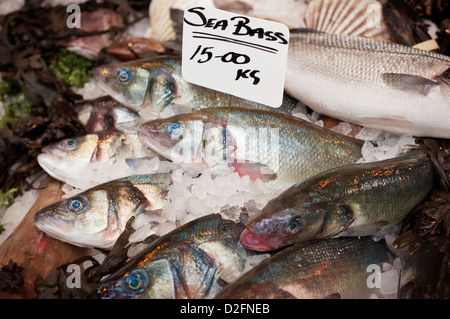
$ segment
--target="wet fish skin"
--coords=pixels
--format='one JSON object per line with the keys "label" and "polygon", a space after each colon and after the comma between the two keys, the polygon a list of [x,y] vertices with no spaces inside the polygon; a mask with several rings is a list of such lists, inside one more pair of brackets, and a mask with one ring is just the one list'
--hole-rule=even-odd
{"label": "wet fish skin", "polygon": [[312,177],[291,187],[276,198],[272,199],[248,224],[245,231],[241,235],[241,242],[245,248],[255,250],[273,250],[291,244],[316,238],[338,237],[345,236],[365,236],[401,222],[414,207],[423,201],[433,186],[434,176],[433,166],[427,155],[419,150],[415,150],[399,157],[377,162],[348,165],[335,168]]}
{"label": "wet fish skin", "polygon": [[[212,167],[216,165],[225,163],[229,166],[233,166],[240,175],[249,175],[252,179],[261,178],[272,190],[279,190],[284,189],[306,178],[333,167],[354,163],[361,157],[361,144],[358,140],[318,127],[294,117],[270,111],[240,108],[211,108],[192,113],[182,114],[167,118],[154,120],[141,124],[138,135],[142,142],[161,155],[174,161],[187,161],[199,163]],[[191,155],[176,157],[180,149]]]}
{"label": "wet fish skin", "polygon": [[450,107],[450,57],[397,44],[344,35],[333,35],[304,29],[290,30],[290,38],[285,87],[286,92],[319,113],[348,122],[397,134],[450,138],[450,118],[441,114],[447,114]]}
{"label": "wet fish skin", "polygon": [[37,157],[38,163],[48,174],[56,179],[69,183],[73,179],[77,179],[95,166],[100,168],[103,163],[107,168],[114,164],[118,158],[130,159],[155,157],[159,155],[152,151],[140,142],[136,134],[133,130],[123,131],[113,129],[111,130],[103,131],[72,138],[68,138],[51,145],[45,146]]}
{"label": "wet fish skin", "polygon": [[110,249],[124,228],[129,218],[144,213],[160,214],[160,211],[166,203],[168,188],[170,184],[170,174],[154,174],[150,175],[137,175],[110,181],[89,189],[79,194],[50,205],[37,212],[34,218],[36,226],[51,237],[82,247],[94,247]]}
{"label": "wet fish skin", "polygon": [[215,298],[220,299],[322,299],[327,298],[358,299],[368,299],[373,295],[378,295],[380,291],[376,288],[369,288],[367,283],[371,272],[367,271],[369,265],[380,265],[384,262],[389,262],[389,258],[387,246],[383,241],[375,242],[369,237],[351,237],[345,238],[328,239],[296,244],[286,248],[265,260],[255,267],[242,275],[236,280],[223,289]]}
{"label": "wet fish skin", "polygon": [[[144,59],[140,59],[132,61],[101,66],[93,70],[94,77],[98,85],[113,98],[136,111],[140,111],[147,108],[160,112],[170,105],[176,104],[184,112],[188,112],[213,107],[222,107],[237,106],[264,109],[273,109],[273,108],[254,102],[235,97],[231,95],[192,84],[184,80],[181,73],[181,56],[160,56]],[[283,99],[283,105],[277,111],[283,113],[291,112],[299,102],[286,94]]]}
{"label": "wet fish skin", "polygon": [[179,227],[173,231],[155,241],[147,248],[136,256],[120,270],[102,282],[99,290],[101,298],[109,299],[114,298],[172,298],[181,299],[190,298],[212,298],[222,289],[224,284],[235,279],[244,269],[246,261],[245,251],[239,243],[239,235],[244,226],[240,223],[224,219],[218,214],[212,214],[194,220]]}

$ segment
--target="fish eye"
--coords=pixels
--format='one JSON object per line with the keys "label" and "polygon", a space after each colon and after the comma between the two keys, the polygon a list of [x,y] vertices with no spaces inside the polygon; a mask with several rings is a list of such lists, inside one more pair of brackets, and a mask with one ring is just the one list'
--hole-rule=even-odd
{"label": "fish eye", "polygon": [[125,284],[125,288],[130,292],[137,294],[143,293],[146,288],[147,281],[147,277],[140,271],[135,271],[126,276],[124,280]]}
{"label": "fish eye", "polygon": [[83,200],[78,198],[77,199],[73,199],[68,202],[68,208],[75,212],[78,212],[82,210],[85,206],[85,204]]}
{"label": "fish eye", "polygon": [[133,75],[131,71],[127,69],[120,69],[119,71],[118,69],[117,75],[118,81],[121,83],[129,83],[132,79]]}
{"label": "fish eye", "polygon": [[79,139],[65,139],[62,144],[62,148],[67,151],[71,151],[77,149],[77,148],[79,144]]}
{"label": "fish eye", "polygon": [[289,223],[287,227],[287,231],[292,234],[298,233],[303,227],[303,221],[298,217],[294,217]]}
{"label": "fish eye", "polygon": [[182,126],[178,123],[177,122],[173,122],[166,125],[165,130],[168,136],[172,138],[170,139],[175,139],[179,138],[182,134],[183,130]]}

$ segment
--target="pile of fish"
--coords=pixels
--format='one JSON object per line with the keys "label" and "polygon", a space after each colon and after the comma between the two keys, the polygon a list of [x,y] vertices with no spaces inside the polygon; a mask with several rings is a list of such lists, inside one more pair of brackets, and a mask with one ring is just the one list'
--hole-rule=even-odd
{"label": "pile of fish", "polygon": [[[98,289],[92,295],[101,298],[439,298],[448,295],[447,254],[433,250],[434,266],[441,275],[432,277],[432,289],[426,278],[413,275],[416,255],[406,257],[376,237],[396,230],[418,205],[425,201],[436,184],[435,159],[416,145],[403,145],[389,158],[375,161],[365,158],[368,144],[360,133],[353,137],[319,125],[312,119],[315,113],[341,124],[353,125],[363,132],[371,131],[395,137],[450,139],[450,57],[393,42],[389,35],[389,27],[380,16],[382,27],[365,29],[368,6],[382,5],[375,0],[313,1],[306,3],[305,28],[291,28],[283,105],[277,109],[188,83],[182,78],[180,52],[166,47],[168,39],[158,38],[158,28],[152,28],[151,49],[143,50],[127,46],[135,56],[126,55],[115,43],[108,52],[121,61],[96,67],[94,71],[95,86],[102,97],[77,105],[76,111],[88,134],[69,138],[45,147],[37,158],[40,166],[52,177],[66,183],[66,198],[42,209],[33,217],[36,226],[50,236],[77,246],[108,250],[104,264],[114,259],[121,248],[126,253],[118,264],[95,278]],[[154,1],[149,4],[150,23],[165,24],[164,15],[151,16],[158,6],[180,10],[196,1]],[[401,257],[402,268],[393,289],[385,287],[390,279],[380,279],[397,257]],[[250,14],[257,6],[224,6],[225,1],[205,1],[210,5]],[[132,233],[125,243],[118,240],[131,226]],[[326,16],[335,24],[327,25]]]}

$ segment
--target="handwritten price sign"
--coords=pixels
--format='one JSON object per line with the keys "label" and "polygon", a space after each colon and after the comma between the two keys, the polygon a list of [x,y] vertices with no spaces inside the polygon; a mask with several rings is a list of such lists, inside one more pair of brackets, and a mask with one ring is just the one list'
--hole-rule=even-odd
{"label": "handwritten price sign", "polygon": [[239,15],[217,9],[195,6],[186,9],[184,13],[182,61],[182,75],[189,82],[273,107],[278,107],[282,105],[289,36],[289,30],[285,25],[270,21]]}

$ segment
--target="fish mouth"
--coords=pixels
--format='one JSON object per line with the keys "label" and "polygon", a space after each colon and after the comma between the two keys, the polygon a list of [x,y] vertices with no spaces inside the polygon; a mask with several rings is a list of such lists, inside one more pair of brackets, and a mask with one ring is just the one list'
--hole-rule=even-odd
{"label": "fish mouth", "polygon": [[141,127],[141,128],[138,132],[138,136],[141,141],[150,148],[164,156],[168,157],[170,160],[170,152],[171,146],[169,143],[165,143],[166,139],[165,135],[158,130],[145,127]]}
{"label": "fish mouth", "polygon": [[67,235],[71,233],[73,229],[73,225],[70,221],[66,221],[62,219],[52,216],[44,212],[37,212],[34,218],[34,222],[37,227],[42,231],[54,238],[59,239],[65,241]]}
{"label": "fish mouth", "polygon": [[65,175],[63,173],[62,175],[58,173],[59,169],[58,169],[61,164],[62,164],[63,158],[57,155],[56,155],[52,152],[43,152],[37,156],[37,161],[40,166],[47,174],[56,179],[59,180]]}
{"label": "fish mouth", "polygon": [[248,229],[244,229],[240,236],[240,241],[243,247],[250,250],[261,251],[268,251],[273,250],[279,248],[273,246],[268,242],[256,236],[250,231]]}
{"label": "fish mouth", "polygon": [[44,212],[37,212],[34,218],[34,222],[38,229],[42,231],[52,238],[80,247],[89,247],[107,249],[107,250],[111,249],[117,239],[116,236],[111,235],[110,237],[108,231],[102,231],[95,233],[85,233],[77,231],[72,222],[52,216]]}

